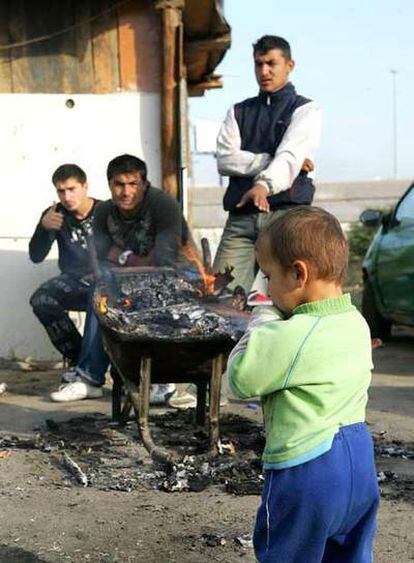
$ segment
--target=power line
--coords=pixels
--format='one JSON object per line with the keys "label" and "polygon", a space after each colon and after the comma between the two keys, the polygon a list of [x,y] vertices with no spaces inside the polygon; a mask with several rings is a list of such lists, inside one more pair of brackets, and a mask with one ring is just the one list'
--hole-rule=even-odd
{"label": "power line", "polygon": [[69,32],[73,30],[86,24],[96,20],[112,12],[126,4],[132,1],[130,0],[124,0],[117,3],[96,15],[85,19],[72,25],[47,35],[45,35],[23,41],[8,44],[4,45],[0,45],[0,51],[10,50],[11,49],[21,47],[46,41]]}

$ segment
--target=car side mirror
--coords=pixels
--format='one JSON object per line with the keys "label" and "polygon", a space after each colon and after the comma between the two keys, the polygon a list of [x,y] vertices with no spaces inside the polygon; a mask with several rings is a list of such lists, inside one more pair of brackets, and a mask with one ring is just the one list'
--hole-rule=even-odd
{"label": "car side mirror", "polygon": [[383,213],[379,210],[367,209],[362,212],[359,218],[363,225],[370,227],[377,227],[381,224],[383,217]]}

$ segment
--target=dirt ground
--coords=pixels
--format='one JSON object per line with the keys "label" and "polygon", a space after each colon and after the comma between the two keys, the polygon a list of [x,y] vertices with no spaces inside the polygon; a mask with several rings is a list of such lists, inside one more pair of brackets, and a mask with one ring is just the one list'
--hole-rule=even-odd
{"label": "dirt ground", "polygon": [[[185,463],[169,470],[153,464],[144,449],[136,440],[136,426],[131,422],[123,430],[110,422],[110,385],[102,400],[60,405],[49,402],[46,395],[56,386],[60,372],[25,372],[2,370],[0,374],[0,382],[6,382],[9,388],[0,398],[0,562],[117,562],[122,563],[219,562],[255,561],[249,542],[258,503],[261,480],[258,456],[263,440],[260,411],[255,403],[232,403],[222,409],[222,435],[226,447],[218,460],[211,462],[202,454],[206,441],[206,433],[191,426],[191,414],[158,409],[151,411],[152,429],[157,443],[190,453]],[[400,330],[386,347],[375,352],[375,371],[368,409],[368,421],[376,441],[377,465],[382,496],[374,558],[379,563],[414,562],[414,333]],[[70,471],[66,455],[80,466],[89,486],[84,487]],[[235,455],[230,452],[233,443],[237,450]]]}

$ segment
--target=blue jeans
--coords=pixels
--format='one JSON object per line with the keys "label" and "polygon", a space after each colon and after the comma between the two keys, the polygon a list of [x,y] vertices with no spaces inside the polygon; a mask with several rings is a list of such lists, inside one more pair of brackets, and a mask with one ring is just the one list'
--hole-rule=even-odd
{"label": "blue jeans", "polygon": [[102,386],[105,381],[105,374],[109,365],[109,359],[104,349],[101,330],[97,319],[93,310],[92,301],[93,291],[89,293],[84,333],[79,358],[75,370],[80,377],[88,383],[97,386]]}
{"label": "blue jeans", "polygon": [[324,454],[306,463],[286,469],[267,471],[262,496],[262,503],[258,511],[254,536],[254,544],[257,560],[262,563],[371,563],[373,541],[376,529],[376,515],[379,503],[379,494],[374,459],[372,439],[364,422],[342,427],[335,436],[331,449]]}
{"label": "blue jeans", "polygon": [[230,213],[226,222],[215,258],[213,268],[215,272],[223,272],[226,266],[232,266],[234,279],[229,286],[230,289],[234,289],[238,285],[242,286],[247,294],[250,290],[258,269],[255,257],[255,250],[254,246],[258,236],[259,231],[268,225],[287,210],[285,208],[267,213],[258,212],[249,214]]}

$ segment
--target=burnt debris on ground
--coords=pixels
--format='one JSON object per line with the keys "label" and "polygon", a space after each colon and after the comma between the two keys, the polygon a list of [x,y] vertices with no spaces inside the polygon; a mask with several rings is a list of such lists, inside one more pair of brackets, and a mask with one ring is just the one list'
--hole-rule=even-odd
{"label": "burnt debris on ground", "polygon": [[[8,455],[16,449],[38,450],[48,455],[48,461],[60,470],[63,480],[55,480],[54,485],[58,487],[87,486],[103,490],[112,490],[128,492],[135,490],[160,490],[168,492],[200,492],[211,486],[217,486],[232,495],[260,495],[263,479],[260,457],[264,446],[264,435],[262,425],[241,416],[225,412],[221,417],[221,440],[219,446],[220,455],[209,458],[208,451],[209,436],[205,429],[194,427],[194,410],[182,411],[168,411],[152,416],[150,424],[155,441],[163,447],[180,453],[180,461],[168,466],[155,464],[139,442],[135,420],[121,427],[111,421],[109,417],[101,414],[83,416],[60,422],[48,419],[45,428],[32,438],[0,436],[0,455]],[[407,474],[401,473],[387,463],[403,462],[411,465],[414,460],[414,444],[388,440],[384,432],[373,436],[378,467],[378,479],[382,497],[393,500],[401,498],[409,502],[414,502],[414,480]]]}
{"label": "burnt debris on ground", "polygon": [[403,462],[411,465],[414,461],[414,443],[409,443],[396,440],[389,440],[385,431],[373,435],[377,467],[381,468],[377,474],[378,483],[380,488],[381,496],[389,500],[394,500],[403,499],[408,502],[414,503],[414,480],[411,476],[413,471],[394,472],[395,462]]}
{"label": "burnt debris on ground", "polygon": [[89,486],[104,490],[114,490],[128,492],[135,490],[162,490],[167,492],[202,491],[210,486],[218,486],[229,493],[237,495],[260,495],[263,479],[260,457],[264,444],[263,426],[239,415],[223,414],[221,418],[221,441],[219,447],[221,454],[216,457],[208,457],[209,436],[204,429],[194,427],[194,411],[188,410],[153,415],[150,423],[153,437],[160,446],[173,449],[181,454],[180,461],[170,466],[160,465],[153,462],[138,441],[136,425],[133,421],[122,428],[115,424],[107,416],[98,414],[79,417],[63,422],[48,420],[46,428],[30,440],[23,440],[16,437],[0,437],[0,449],[36,449],[48,454],[51,462],[61,470],[65,482],[56,482],[55,486]]}

